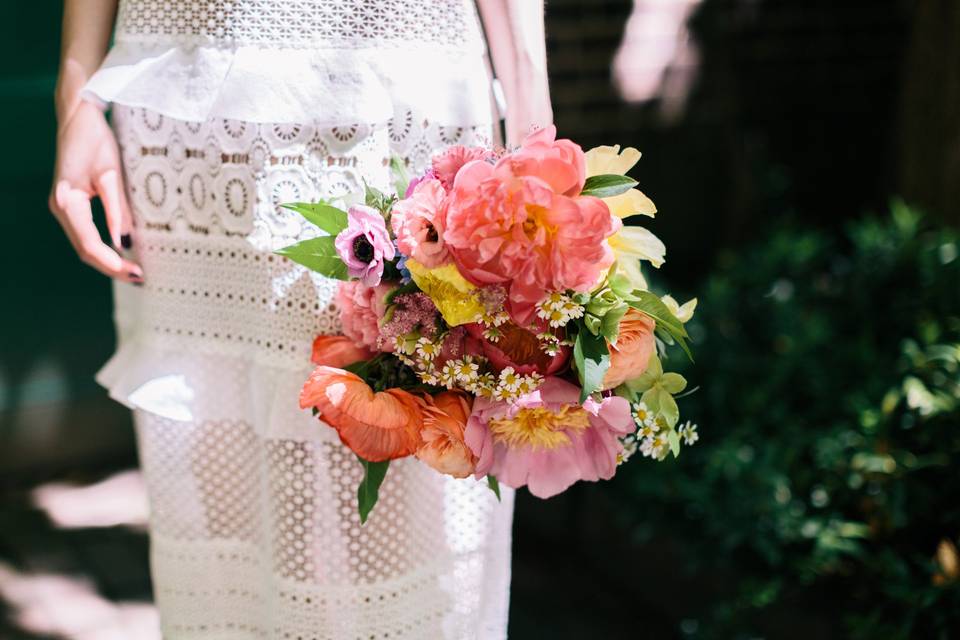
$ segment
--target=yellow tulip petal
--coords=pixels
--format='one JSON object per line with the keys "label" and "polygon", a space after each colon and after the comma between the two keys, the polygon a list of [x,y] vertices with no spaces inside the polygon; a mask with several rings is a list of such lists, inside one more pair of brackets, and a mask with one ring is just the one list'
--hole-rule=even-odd
{"label": "yellow tulip petal", "polygon": [[648,230],[642,227],[632,227],[625,227],[610,239],[610,245],[617,254],[649,261],[654,267],[659,268],[665,261],[666,246],[657,237]]}
{"label": "yellow tulip petal", "polygon": [[619,144],[612,146],[601,146],[593,148],[585,153],[586,163],[586,173],[588,177],[607,174],[625,175],[640,159],[641,153],[636,149],[631,147],[625,148],[621,153]]}
{"label": "yellow tulip petal", "polygon": [[650,217],[654,217],[657,211],[656,207],[652,200],[637,189],[632,189],[619,195],[603,199],[608,206],[612,214],[622,219],[635,215],[645,215]]}
{"label": "yellow tulip petal", "polygon": [[474,322],[479,314],[484,310],[474,292],[478,289],[461,275],[453,263],[430,269],[412,259],[407,259],[406,266],[418,287],[431,298],[449,326],[455,326]]}

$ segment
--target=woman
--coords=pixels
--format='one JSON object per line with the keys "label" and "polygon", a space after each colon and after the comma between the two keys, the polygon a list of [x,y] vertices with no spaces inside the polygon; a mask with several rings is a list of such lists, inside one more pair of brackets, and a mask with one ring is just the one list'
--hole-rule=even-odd
{"label": "woman", "polygon": [[[97,377],[115,398],[133,409],[151,504],[151,561],[164,638],[503,638],[506,630],[512,494],[505,489],[501,504],[481,484],[450,480],[414,462],[394,464],[370,521],[361,529],[354,504],[361,468],[331,430],[297,409],[297,393],[309,370],[310,341],[317,334],[338,331],[333,284],[271,253],[317,231],[279,204],[340,198],[369,184],[388,189],[390,156],[400,156],[414,173],[423,170],[434,150],[454,143],[485,145],[493,143],[490,82],[480,21],[471,0],[120,0],[66,0],[61,71],[57,88],[58,152],[50,206],[82,260],[115,280],[119,351]],[[545,73],[542,4],[533,0],[485,0],[479,5],[507,103],[508,143],[551,119]],[[102,200],[112,247],[100,240],[91,216],[90,198]],[[115,14],[115,43],[105,57]],[[112,105],[113,131],[103,114]]]}

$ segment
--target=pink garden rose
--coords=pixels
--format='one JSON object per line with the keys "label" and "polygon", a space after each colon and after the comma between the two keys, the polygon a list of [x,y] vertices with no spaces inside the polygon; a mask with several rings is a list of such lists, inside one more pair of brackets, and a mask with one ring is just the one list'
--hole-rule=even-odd
{"label": "pink garden rose", "polygon": [[613,477],[622,447],[619,439],[635,430],[629,403],[617,395],[598,402],[589,397],[581,407],[578,387],[559,378],[551,377],[545,380],[538,390],[521,397],[513,404],[480,397],[476,399],[465,432],[466,443],[478,458],[475,474],[478,479],[490,473],[505,485],[516,488],[526,485],[532,494],[541,498],[547,498],[560,493],[579,480],[595,481]]}
{"label": "pink garden rose", "polygon": [[395,257],[396,251],[387,231],[383,217],[376,209],[363,205],[354,205],[348,211],[348,226],[336,236],[335,243],[338,255],[346,265],[350,277],[359,278],[366,286],[377,286],[382,278],[385,261],[390,261]]}
{"label": "pink garden rose", "polygon": [[432,161],[432,173],[441,183],[446,190],[452,189],[457,172],[468,162],[485,159],[490,155],[487,150],[477,147],[468,147],[457,145],[449,148],[434,157]]}
{"label": "pink garden rose", "polygon": [[394,205],[391,216],[391,223],[400,252],[410,257],[429,268],[437,267],[449,261],[449,256],[442,238],[444,213],[443,208],[445,192],[440,182],[434,178],[419,181],[408,196]]}
{"label": "pink garden rose", "polygon": [[374,287],[369,287],[358,281],[346,281],[340,283],[335,298],[335,302],[339,308],[343,334],[355,343],[376,351],[392,352],[394,348],[393,341],[381,342],[379,322],[384,316],[386,309],[385,297],[394,289],[395,285],[381,284]]}
{"label": "pink garden rose", "polygon": [[595,286],[602,273],[612,265],[615,256],[606,240],[622,228],[620,220],[611,214],[606,204],[598,198],[577,195],[583,184],[583,153],[579,146],[567,140],[553,141],[555,130],[551,127],[529,137],[518,151],[502,158],[495,166],[481,161],[468,162],[459,172],[449,198],[443,238],[461,273],[476,285],[501,284],[508,288],[509,311],[517,324],[525,327],[533,316],[536,306],[548,292],[570,289],[584,292]]}

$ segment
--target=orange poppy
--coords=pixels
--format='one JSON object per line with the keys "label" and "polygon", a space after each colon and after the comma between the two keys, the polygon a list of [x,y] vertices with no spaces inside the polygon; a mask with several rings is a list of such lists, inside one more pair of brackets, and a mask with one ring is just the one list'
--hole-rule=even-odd
{"label": "orange poppy", "polygon": [[462,392],[444,391],[432,397],[427,395],[424,399],[425,405],[422,410],[423,418],[423,426],[421,436],[423,443],[416,452],[417,458],[438,471],[457,478],[466,478],[474,473],[477,458],[464,441],[464,432],[466,423],[471,411],[470,400]]}
{"label": "orange poppy", "polygon": [[324,421],[337,430],[342,442],[365,461],[376,462],[400,458],[413,454],[421,444],[420,429],[422,423],[421,400],[403,390],[395,388],[375,393],[367,383],[353,373],[327,366],[320,366],[315,369],[301,391],[300,408],[316,407]]}
{"label": "orange poppy", "polygon": [[319,335],[314,340],[311,359],[314,364],[340,368],[361,361],[368,360],[374,357],[374,353],[365,347],[358,345],[344,335]]}

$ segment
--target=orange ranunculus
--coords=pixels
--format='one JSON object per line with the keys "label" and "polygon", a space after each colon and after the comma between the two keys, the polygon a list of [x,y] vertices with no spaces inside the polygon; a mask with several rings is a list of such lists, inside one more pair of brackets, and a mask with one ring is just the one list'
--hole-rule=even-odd
{"label": "orange ranunculus", "polygon": [[365,347],[358,345],[344,335],[321,335],[316,337],[313,343],[312,355],[311,359],[314,364],[340,368],[357,362],[372,359],[375,354]]}
{"label": "orange ranunculus", "polygon": [[471,411],[470,401],[464,393],[450,391],[444,391],[433,397],[426,396],[422,412],[423,418],[423,427],[421,433],[423,443],[416,453],[417,458],[438,471],[456,478],[466,478],[474,473],[477,458],[464,441],[464,432],[466,423]]}
{"label": "orange ranunculus", "polygon": [[604,377],[603,389],[611,389],[644,373],[655,348],[654,335],[655,321],[647,315],[631,308],[622,318],[619,327],[619,334],[615,345],[609,344],[610,358],[610,366]]}
{"label": "orange ranunculus", "polygon": [[342,442],[365,461],[376,462],[400,458],[413,454],[421,443],[419,432],[422,420],[421,409],[422,401],[403,390],[394,388],[375,393],[358,375],[328,366],[318,366],[300,391],[300,408],[316,407],[324,421],[337,430]]}

